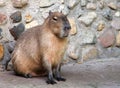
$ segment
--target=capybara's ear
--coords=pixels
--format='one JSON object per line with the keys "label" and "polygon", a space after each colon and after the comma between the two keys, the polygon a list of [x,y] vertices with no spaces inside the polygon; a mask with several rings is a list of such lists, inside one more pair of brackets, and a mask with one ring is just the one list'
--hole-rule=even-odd
{"label": "capybara's ear", "polygon": [[49,14],[50,17],[52,15],[52,11],[50,9]]}

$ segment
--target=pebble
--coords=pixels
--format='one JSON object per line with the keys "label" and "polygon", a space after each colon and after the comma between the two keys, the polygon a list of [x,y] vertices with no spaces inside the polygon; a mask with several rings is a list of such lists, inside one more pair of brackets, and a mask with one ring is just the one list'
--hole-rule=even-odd
{"label": "pebble", "polygon": [[112,10],[116,10],[117,8],[116,4],[112,2],[108,4],[108,7],[112,9]]}
{"label": "pebble", "polygon": [[86,7],[87,9],[92,10],[96,10],[97,7],[96,4],[92,3],[88,3]]}
{"label": "pebble", "polygon": [[12,2],[13,7],[17,8],[21,8],[28,4],[28,0],[11,0]]}
{"label": "pebble", "polygon": [[0,0],[0,7],[2,7],[6,5],[5,0]]}
{"label": "pebble", "polygon": [[105,24],[104,23],[100,23],[98,26],[97,31],[101,31],[105,28]]}
{"label": "pebble", "polygon": [[88,26],[93,23],[93,21],[97,18],[97,14],[94,12],[89,12],[89,13],[84,15],[78,19],[79,21],[87,26]]}
{"label": "pebble", "polygon": [[3,25],[7,23],[7,16],[5,14],[1,13],[0,14],[0,25]]}
{"label": "pebble", "polygon": [[115,19],[111,22],[111,26],[117,30],[120,30],[120,19],[118,18],[119,19]]}
{"label": "pebble", "polygon": [[115,14],[116,17],[120,17],[120,12],[118,10]]}
{"label": "pebble", "polygon": [[29,13],[28,12],[25,16],[25,22],[28,23],[32,21],[33,19],[32,15]]}
{"label": "pebble", "polygon": [[11,14],[10,18],[11,18],[13,23],[16,23],[21,21],[22,20],[22,16],[20,11],[16,11],[18,12],[13,12],[15,13]]}

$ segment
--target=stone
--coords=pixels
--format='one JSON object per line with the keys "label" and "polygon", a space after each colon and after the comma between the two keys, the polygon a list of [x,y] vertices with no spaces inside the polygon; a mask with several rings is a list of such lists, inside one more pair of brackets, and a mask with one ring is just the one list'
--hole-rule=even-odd
{"label": "stone", "polygon": [[92,44],[96,43],[95,42],[95,39],[96,37],[94,32],[90,30],[85,30],[81,31],[81,39],[80,37],[81,40],[80,41],[81,45]]}
{"label": "stone", "polygon": [[22,20],[22,16],[20,11],[18,11],[14,12],[14,13],[10,15],[10,17],[13,23],[16,23],[21,21]]}
{"label": "stone", "polygon": [[66,3],[70,9],[72,9],[81,1],[79,0],[67,0],[67,3]]}
{"label": "stone", "polygon": [[13,7],[17,8],[21,8],[28,4],[28,0],[11,0],[12,2]]}
{"label": "stone", "polygon": [[81,0],[81,3],[80,3],[82,7],[85,7],[87,4],[87,0]]}
{"label": "stone", "polygon": [[60,0],[60,3],[63,4],[64,4],[64,0]]}
{"label": "stone", "polygon": [[28,12],[25,16],[25,22],[28,23],[32,21],[33,19],[32,15],[29,13]]}
{"label": "stone", "polygon": [[75,60],[79,59],[80,53],[80,48],[76,42],[73,43],[75,44],[69,44],[68,47],[67,53],[69,57],[70,58],[74,60]]}
{"label": "stone", "polygon": [[95,3],[96,3],[96,0],[88,0],[88,2]]}
{"label": "stone", "polygon": [[84,11],[85,10],[79,9],[81,8],[80,3],[77,5],[71,10],[70,11],[69,15],[72,17],[78,18],[77,19],[83,15]]}
{"label": "stone", "polygon": [[118,10],[115,14],[116,17],[120,17],[120,12]]}
{"label": "stone", "polygon": [[68,18],[69,22],[70,22],[71,28],[70,35],[75,35],[77,32],[76,23],[74,18]]}
{"label": "stone", "polygon": [[111,22],[111,26],[117,30],[120,30],[120,19],[118,18],[119,19],[115,19]]}
{"label": "stone", "polygon": [[97,8],[95,3],[88,3],[86,7],[87,9],[92,10],[96,10],[96,8]]}
{"label": "stone", "polygon": [[77,54],[76,56],[74,52],[70,52],[69,55],[69,57],[73,59],[73,60],[77,60],[78,58]]}
{"label": "stone", "polygon": [[0,39],[2,35],[2,28],[0,28]]}
{"label": "stone", "polygon": [[0,0],[0,7],[2,7],[6,5],[5,0]]}
{"label": "stone", "polygon": [[7,16],[5,14],[1,13],[0,14],[0,25],[3,25],[7,23]]}
{"label": "stone", "polygon": [[106,19],[111,21],[113,18],[111,10],[107,10],[109,9],[105,10],[104,9],[103,15]]}
{"label": "stone", "polygon": [[83,15],[85,16],[81,16],[78,20],[81,21],[79,22],[85,24],[87,26],[91,25],[96,18],[97,18],[97,14],[94,12],[88,12],[90,13]]}
{"label": "stone", "polygon": [[25,25],[22,23],[18,24],[17,26],[15,26],[9,30],[11,34],[14,38],[14,40],[17,40],[21,34],[25,31]]}
{"label": "stone", "polygon": [[120,30],[116,36],[116,46],[120,47]]}
{"label": "stone", "polygon": [[27,29],[34,27],[38,25],[39,25],[37,21],[35,20],[31,22],[26,24],[25,27]]}
{"label": "stone", "polygon": [[40,0],[39,6],[42,8],[49,7],[53,5],[54,5],[56,0]]}
{"label": "stone", "polygon": [[108,7],[112,9],[112,10],[116,10],[117,9],[117,5],[114,3],[112,2],[108,4]]}
{"label": "stone", "polygon": [[117,3],[117,8],[120,9],[120,2]]}
{"label": "stone", "polygon": [[105,28],[105,24],[103,23],[99,23],[97,30],[97,31],[101,31]]}
{"label": "stone", "polygon": [[103,9],[105,4],[104,1],[99,1],[98,4],[99,8],[102,9]]}
{"label": "stone", "polygon": [[97,58],[98,54],[98,51],[96,47],[94,46],[84,46],[82,49],[82,57],[83,61],[84,61]]}
{"label": "stone", "polygon": [[64,4],[60,5],[58,11],[63,13],[64,15],[68,15],[69,14],[69,10],[67,6],[68,5],[62,5]]}
{"label": "stone", "polygon": [[113,29],[109,28],[110,29],[106,29],[103,33],[103,35],[102,33],[98,39],[99,43],[103,46],[101,47],[107,48],[113,45],[114,45],[115,41],[115,35]]}

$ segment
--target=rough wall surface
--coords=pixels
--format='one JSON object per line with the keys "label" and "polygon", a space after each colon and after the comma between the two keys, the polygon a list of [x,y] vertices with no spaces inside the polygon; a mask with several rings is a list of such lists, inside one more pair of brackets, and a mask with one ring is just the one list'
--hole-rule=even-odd
{"label": "rough wall surface", "polygon": [[68,16],[70,22],[72,27],[72,29],[70,33],[70,37],[68,48],[66,53],[65,60],[66,62],[73,61],[80,63],[87,60],[97,58],[102,58],[119,57],[120,55],[120,4],[120,0],[0,0],[0,33],[1,39],[0,41],[12,41],[14,40],[12,36],[8,30],[21,23],[25,24],[25,30],[32,27],[43,23],[45,18],[47,17],[50,10],[54,12],[54,11],[58,11],[63,13]]}

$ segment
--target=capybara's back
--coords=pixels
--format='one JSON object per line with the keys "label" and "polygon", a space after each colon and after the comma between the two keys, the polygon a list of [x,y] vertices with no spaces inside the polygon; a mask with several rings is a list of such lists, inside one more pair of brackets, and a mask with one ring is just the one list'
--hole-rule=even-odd
{"label": "capybara's back", "polygon": [[[26,77],[38,76],[48,74],[48,78],[47,83],[52,84],[56,83],[54,80],[54,78],[59,81],[65,81],[65,79],[61,77],[60,73],[61,61],[63,57],[65,50],[66,50],[67,40],[68,35],[71,28],[68,20],[66,16],[61,13],[57,12],[49,12],[49,16],[48,16],[43,24],[44,25],[37,26],[33,28],[29,29],[23,33],[21,35],[18,39],[14,50],[12,54],[12,61],[14,70],[18,76],[19,75]],[[53,75],[54,73],[54,77],[53,79]]]}

